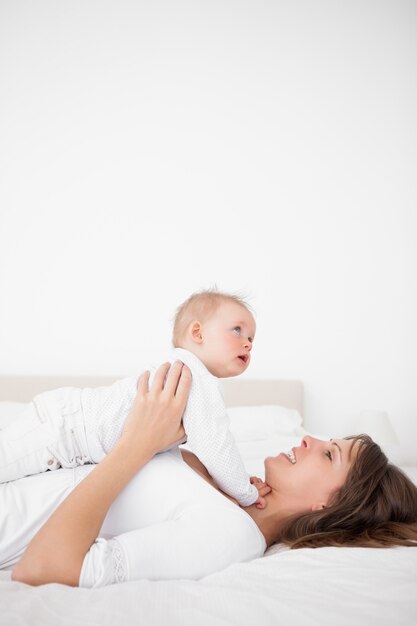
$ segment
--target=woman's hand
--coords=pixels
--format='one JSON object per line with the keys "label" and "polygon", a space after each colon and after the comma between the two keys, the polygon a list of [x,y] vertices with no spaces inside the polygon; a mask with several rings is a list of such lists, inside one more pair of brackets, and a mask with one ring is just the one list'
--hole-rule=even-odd
{"label": "woman's hand", "polygon": [[180,361],[176,361],[171,365],[166,363],[159,367],[155,374],[151,389],[149,389],[149,371],[144,372],[139,379],[137,394],[130,412],[125,422],[121,441],[128,442],[132,445],[145,446],[152,455],[183,439],[185,433],[182,423],[182,418],[188,398],[192,380],[190,369]]}

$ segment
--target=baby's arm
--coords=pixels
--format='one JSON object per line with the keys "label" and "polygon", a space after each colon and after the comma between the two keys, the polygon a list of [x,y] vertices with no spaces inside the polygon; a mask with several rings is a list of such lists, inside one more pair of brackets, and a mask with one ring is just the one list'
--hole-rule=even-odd
{"label": "baby's arm", "polygon": [[193,373],[193,382],[186,409],[183,418],[183,423],[187,436],[187,444],[205,466],[222,491],[235,498],[241,506],[248,506],[258,501],[260,497],[256,484],[251,484],[250,480],[232,434],[229,428],[229,420],[219,386],[218,380],[210,375],[197,375]]}

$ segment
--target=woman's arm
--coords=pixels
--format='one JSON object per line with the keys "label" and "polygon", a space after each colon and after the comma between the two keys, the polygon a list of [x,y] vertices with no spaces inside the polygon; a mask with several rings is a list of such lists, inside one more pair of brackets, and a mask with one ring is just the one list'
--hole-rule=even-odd
{"label": "woman's arm", "polygon": [[148,391],[149,371],[139,379],[137,396],[125,424],[122,436],[117,445],[71,493],[60,505],[31,541],[22,558],[12,571],[12,579],[36,585],[54,582],[77,586],[82,565],[85,556],[98,535],[108,509],[121,491],[135,474],[160,450],[179,440],[184,434],[181,419],[186,404],[191,383],[191,371],[179,361],[169,367],[169,363],[160,367],[155,376],[151,390]]}

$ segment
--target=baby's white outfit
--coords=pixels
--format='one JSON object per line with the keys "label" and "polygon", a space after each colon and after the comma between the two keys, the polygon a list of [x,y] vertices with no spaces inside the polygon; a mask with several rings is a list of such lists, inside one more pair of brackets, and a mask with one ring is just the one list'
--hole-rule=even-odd
{"label": "baby's white outfit", "polygon": [[[124,423],[136,395],[138,376],[116,381],[112,386],[82,389],[67,387],[43,393],[35,397],[25,412],[0,432],[0,482],[10,481],[29,475],[60,467],[73,467],[87,463],[97,463],[112,449],[121,435]],[[186,438],[177,444],[187,442],[187,447],[194,452],[223,491],[236,499],[241,506],[248,506],[258,499],[257,489],[251,484],[231,431],[219,379],[213,376],[199,359],[187,350],[176,348],[168,361],[182,360],[191,369],[193,380],[183,419]],[[155,372],[154,368],[151,373],[151,381]]]}
{"label": "baby's white outfit", "polygon": [[[79,586],[94,587],[141,579],[159,580],[180,579],[198,579],[235,563],[249,560],[262,556],[266,548],[265,539],[254,521],[245,511],[225,497],[184,462],[177,447],[156,456],[132,478],[110,507],[97,538],[85,556],[80,574]],[[0,569],[11,569],[19,559],[35,534],[61,502],[95,466],[86,465],[54,472],[47,472],[0,485]]]}

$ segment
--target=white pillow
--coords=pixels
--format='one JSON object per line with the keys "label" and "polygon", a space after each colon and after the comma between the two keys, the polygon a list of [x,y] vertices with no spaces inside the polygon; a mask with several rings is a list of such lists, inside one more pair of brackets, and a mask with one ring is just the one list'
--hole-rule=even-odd
{"label": "white pillow", "polygon": [[254,441],[240,441],[236,443],[244,464],[249,475],[264,477],[264,459],[270,456],[275,457],[281,452],[285,453],[293,448],[301,445],[302,436],[298,435],[274,435],[267,439]]}
{"label": "white pillow", "polygon": [[[278,435],[297,436],[303,436],[306,432],[302,427],[302,419],[299,413],[295,410],[276,405],[260,405],[256,406],[243,406],[229,407],[227,411],[230,419],[230,428],[237,442],[242,442],[264,440]],[[27,403],[7,401],[0,401],[0,428],[3,428],[19,414],[27,405]]]}
{"label": "white pillow", "polygon": [[21,413],[28,404],[22,402],[4,401],[0,401],[0,429],[5,427],[9,423],[20,413]]}
{"label": "white pillow", "polygon": [[277,405],[260,405],[256,406],[241,406],[229,407],[227,410],[230,420],[230,428],[237,442],[264,440],[278,435],[295,436],[303,436],[306,432],[302,427],[302,418],[298,411]]}

